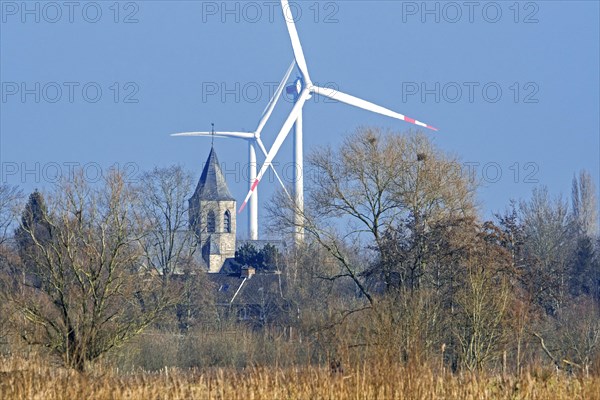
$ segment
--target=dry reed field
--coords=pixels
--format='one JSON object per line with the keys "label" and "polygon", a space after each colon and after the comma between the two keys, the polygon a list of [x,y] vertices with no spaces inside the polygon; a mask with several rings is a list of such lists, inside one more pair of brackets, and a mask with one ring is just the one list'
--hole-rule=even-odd
{"label": "dry reed field", "polygon": [[600,379],[558,375],[548,371],[528,372],[517,378],[511,376],[435,373],[430,369],[397,365],[385,366],[364,365],[335,373],[325,367],[266,368],[193,370],[164,369],[159,372],[145,372],[141,371],[125,373],[112,369],[96,369],[84,374],[51,365],[43,361],[27,361],[20,359],[2,359],[0,378],[0,398],[5,399],[177,399],[595,399],[600,398]]}

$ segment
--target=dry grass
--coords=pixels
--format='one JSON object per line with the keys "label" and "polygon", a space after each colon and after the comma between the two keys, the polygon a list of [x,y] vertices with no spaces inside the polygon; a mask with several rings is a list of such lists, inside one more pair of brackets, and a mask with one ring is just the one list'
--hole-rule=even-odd
{"label": "dry grass", "polygon": [[497,376],[436,374],[429,369],[398,366],[379,367],[366,365],[356,368],[347,369],[341,373],[332,373],[329,368],[309,367],[285,368],[255,368],[243,370],[221,369],[183,371],[167,369],[154,373],[143,372],[121,373],[113,369],[95,370],[86,374],[81,374],[51,365],[43,361],[27,361],[15,358],[1,359],[0,376],[0,398],[5,399],[262,399],[579,399],[600,399],[600,379],[559,376],[548,372],[528,373],[519,378]]}

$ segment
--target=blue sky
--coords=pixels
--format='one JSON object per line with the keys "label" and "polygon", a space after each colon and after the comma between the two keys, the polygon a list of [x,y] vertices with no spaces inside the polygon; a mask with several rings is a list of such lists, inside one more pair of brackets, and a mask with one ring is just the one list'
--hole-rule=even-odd
{"label": "blue sky", "polygon": [[[132,179],[142,170],[179,163],[199,176],[210,147],[210,139],[168,137],[169,133],[209,129],[212,121],[219,130],[253,130],[273,89],[294,57],[279,4],[275,1],[157,1],[39,2],[1,1],[0,74],[2,89],[0,117],[0,162],[3,182],[21,185],[26,191],[46,187],[57,173],[67,174],[73,165],[85,166],[91,178],[115,164],[126,167]],[[442,150],[458,155],[485,183],[479,193],[482,215],[504,209],[510,199],[527,198],[536,185],[547,185],[552,193],[569,195],[572,175],[581,169],[589,170],[597,183],[599,178],[600,126],[599,3],[594,1],[485,2],[307,1],[292,3],[311,76],[315,83],[326,84],[439,127],[439,133],[427,133]],[[344,135],[366,124],[405,132],[411,125],[314,96],[304,108],[305,152],[318,145],[337,144]],[[248,152],[246,142],[218,140],[214,143],[235,197],[241,202],[248,188],[243,175]],[[288,100],[280,103],[262,136],[268,148],[292,106]],[[283,175],[289,175],[292,149],[289,139],[275,158]],[[262,182],[261,203],[269,200],[275,185]],[[237,222],[245,228],[245,213]]]}

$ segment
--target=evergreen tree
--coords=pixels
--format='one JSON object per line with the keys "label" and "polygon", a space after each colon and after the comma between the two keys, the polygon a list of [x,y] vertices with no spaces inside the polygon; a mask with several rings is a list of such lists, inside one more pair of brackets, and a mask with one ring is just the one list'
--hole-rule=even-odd
{"label": "evergreen tree", "polygon": [[235,260],[243,266],[248,265],[256,268],[260,262],[259,252],[254,245],[250,244],[251,243],[246,243],[239,248],[236,252],[235,256]]}
{"label": "evergreen tree", "polygon": [[571,292],[574,296],[587,295],[599,300],[599,290],[598,283],[600,278],[598,260],[595,254],[593,242],[588,236],[582,235],[577,239],[577,243],[572,258],[570,276]]}
{"label": "evergreen tree", "polygon": [[50,237],[51,233],[51,225],[43,196],[37,189],[31,193],[23,211],[21,217],[21,223],[15,232],[15,236],[20,255],[24,257],[33,244],[31,232],[35,233],[35,237],[41,242],[47,241]]}

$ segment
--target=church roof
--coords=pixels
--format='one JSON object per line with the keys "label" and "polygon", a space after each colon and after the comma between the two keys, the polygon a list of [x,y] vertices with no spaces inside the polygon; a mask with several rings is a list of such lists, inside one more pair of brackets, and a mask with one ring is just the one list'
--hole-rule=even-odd
{"label": "church roof", "polygon": [[285,281],[281,274],[268,273],[270,274],[258,273],[249,278],[244,278],[238,274],[236,276],[219,273],[220,274],[208,274],[207,277],[216,296],[216,302],[220,305],[228,304],[235,305],[256,305],[265,304],[267,299],[273,301],[278,298],[283,298],[282,290],[284,289]]}
{"label": "church roof", "polygon": [[201,200],[207,200],[218,201],[229,200],[234,201],[234,199],[230,192],[223,174],[214,148],[211,148],[211,151],[206,162],[197,186],[193,196],[193,198],[198,198]]}

